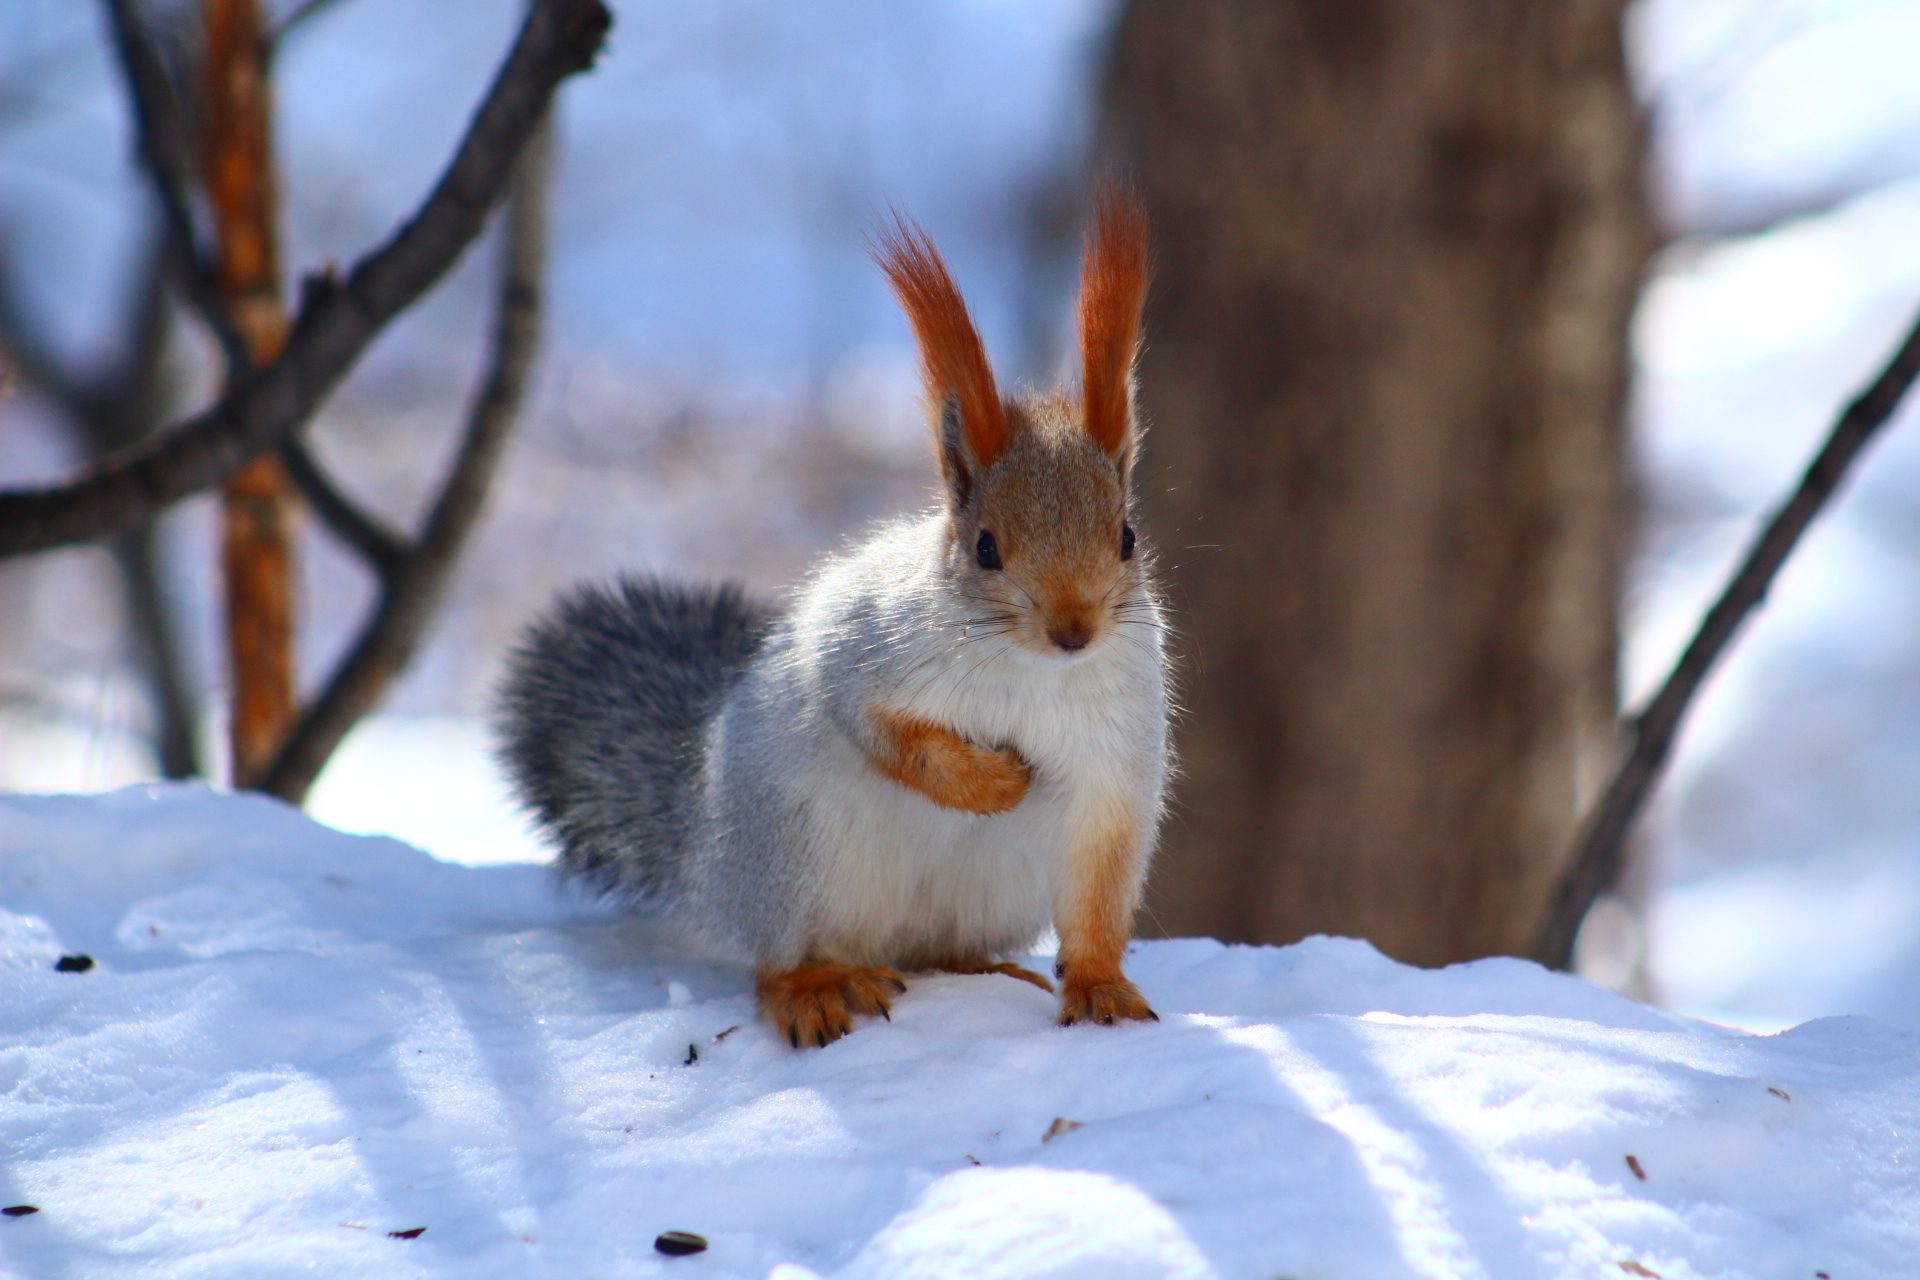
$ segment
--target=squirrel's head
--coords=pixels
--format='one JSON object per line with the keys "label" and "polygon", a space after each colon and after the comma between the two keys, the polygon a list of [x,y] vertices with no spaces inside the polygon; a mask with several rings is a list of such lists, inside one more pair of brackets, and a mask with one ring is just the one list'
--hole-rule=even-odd
{"label": "squirrel's head", "polygon": [[921,352],[949,516],[948,570],[975,617],[1032,651],[1070,659],[1100,647],[1140,604],[1145,557],[1130,523],[1130,472],[1138,435],[1133,404],[1133,370],[1147,280],[1146,225],[1137,197],[1111,189],[1097,203],[1083,259],[1079,319],[1082,377],[1078,400],[1063,394],[1016,400],[1001,399],[976,329],[943,261],[924,233],[902,217],[881,239],[876,256],[912,324]]}

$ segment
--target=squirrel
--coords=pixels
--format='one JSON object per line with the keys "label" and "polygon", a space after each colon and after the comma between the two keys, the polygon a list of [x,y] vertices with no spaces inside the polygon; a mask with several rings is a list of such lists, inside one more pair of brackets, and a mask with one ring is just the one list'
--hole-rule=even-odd
{"label": "squirrel", "polygon": [[1078,315],[1082,393],[1002,398],[963,298],[926,233],[898,213],[873,250],[918,340],[945,496],[938,510],[890,525],[819,567],[782,613],[754,605],[737,586],[697,587],[640,577],[576,589],[530,629],[511,657],[499,708],[500,751],[519,794],[561,846],[560,869],[610,896],[682,917],[706,940],[754,962],[759,1011],[792,1046],[825,1045],[851,1031],[855,1016],[887,1016],[908,972],[1003,974],[1053,992],[1049,979],[1009,962],[1056,929],[1060,1024],[1158,1019],[1121,967],[1163,807],[1168,771],[1169,676],[1150,554],[1131,526],[1131,471],[1138,442],[1133,374],[1147,282],[1147,224],[1136,196],[1111,190],[1097,201],[1084,253]]}

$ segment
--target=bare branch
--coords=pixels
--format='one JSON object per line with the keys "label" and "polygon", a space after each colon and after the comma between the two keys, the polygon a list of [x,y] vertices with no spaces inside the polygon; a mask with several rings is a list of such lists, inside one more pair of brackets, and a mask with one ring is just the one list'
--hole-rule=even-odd
{"label": "bare branch", "polygon": [[[86,456],[97,457],[146,436],[164,417],[171,394],[166,371],[170,321],[165,281],[169,253],[157,231],[144,248],[114,361],[91,376],[68,368],[33,336],[36,326],[21,310],[4,263],[0,261],[0,343],[24,378],[54,405]],[[194,732],[194,701],[181,645],[166,599],[162,542],[157,526],[151,522],[130,528],[109,542],[126,598],[133,661],[153,700],[156,749],[164,776],[188,778],[199,772]]]}
{"label": "bare branch", "polygon": [[336,486],[301,440],[294,436],[280,445],[280,456],[291,478],[330,532],[362,556],[384,582],[395,577],[412,551],[405,539],[363,509]]}
{"label": "bare branch", "polygon": [[189,196],[192,147],[179,101],[162,60],[139,17],[134,0],[105,0],[136,120],[139,157],[158,198],[180,288],[220,345],[231,376],[253,368],[251,355],[218,293],[213,272],[199,240]]}
{"label": "bare branch", "polygon": [[[157,519],[129,528],[109,543],[121,574],[127,601],[134,660],[152,699],[155,721],[155,743],[163,776],[178,779],[199,775],[195,701],[188,665],[166,589],[164,536]],[[94,394],[83,397],[68,408],[70,416],[87,435],[89,449],[96,457],[141,439],[164,421],[176,393],[166,370],[172,320],[165,286],[167,252],[157,236],[140,271],[135,303],[128,316],[119,370]]]}
{"label": "bare branch", "polygon": [[600,0],[536,0],[511,53],[474,118],[453,160],[420,210],[387,244],[361,260],[343,284],[328,275],[308,278],[287,348],[272,366],[235,381],[217,405],[153,441],[110,458],[76,481],[58,487],[0,492],[0,556],[16,555],[77,541],[97,539],[150,517],[165,506],[222,479],[278,442],[308,418],[386,323],[425,292],[470,244],[511,179],[515,162],[562,80],[590,66],[612,19]]}
{"label": "bare branch", "polygon": [[1680,725],[1696,692],[1746,616],[1764,600],[1772,581],[1813,519],[1837,490],[1852,463],[1877,431],[1889,420],[1920,372],[1920,320],[1916,320],[1899,349],[1871,385],[1847,406],[1790,498],[1773,516],[1711,609],[1655,697],[1628,722],[1630,748],[1589,818],[1536,945],[1534,959],[1553,968],[1568,969],[1579,927],[1593,901],[1619,879],[1627,835],[1661,774]]}
{"label": "bare branch", "polygon": [[164,587],[164,551],[161,527],[158,521],[142,524],[118,536],[112,545],[127,597],[136,659],[153,699],[156,751],[164,778],[187,779],[201,774],[196,737],[195,701],[179,634]]}
{"label": "bare branch", "polygon": [[374,707],[392,680],[406,666],[434,614],[464,542],[476,524],[524,395],[538,340],[546,240],[546,208],[551,130],[550,119],[526,148],[508,211],[502,246],[491,359],[486,377],[472,406],[459,454],[426,522],[424,532],[395,570],[382,570],[381,602],[351,651],[297,725],[268,774],[262,789],[300,804],[330,755],[351,727]]}

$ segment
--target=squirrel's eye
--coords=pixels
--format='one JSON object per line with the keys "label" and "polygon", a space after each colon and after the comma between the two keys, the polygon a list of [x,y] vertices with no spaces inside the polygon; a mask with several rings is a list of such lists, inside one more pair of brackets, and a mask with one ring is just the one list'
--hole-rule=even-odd
{"label": "squirrel's eye", "polygon": [[1121,560],[1128,560],[1133,556],[1135,547],[1135,535],[1130,525],[1123,523],[1120,550]]}
{"label": "squirrel's eye", "polygon": [[982,568],[993,570],[1002,569],[1002,564],[994,535],[989,531],[983,529],[977,539],[975,549],[977,561]]}

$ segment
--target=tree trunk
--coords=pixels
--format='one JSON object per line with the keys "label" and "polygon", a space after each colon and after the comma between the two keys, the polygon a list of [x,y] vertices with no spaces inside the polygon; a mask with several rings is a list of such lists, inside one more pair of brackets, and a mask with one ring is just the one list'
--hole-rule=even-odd
{"label": "tree trunk", "polygon": [[[203,72],[206,184],[217,233],[217,286],[257,368],[273,363],[284,345],[287,322],[280,296],[277,197],[272,152],[268,49],[257,0],[203,0],[206,46]],[[295,721],[294,639],[293,488],[279,460],[271,455],[256,459],[225,481],[223,556],[231,694],[230,731],[233,782],[237,787],[257,787]]]}
{"label": "tree trunk", "polygon": [[1622,62],[1622,0],[1133,0],[1118,33],[1107,90],[1108,139],[1140,185],[1153,221],[1157,269],[1139,378],[1150,434],[1140,476],[1148,520],[1162,549],[1187,654],[1182,782],[1148,899],[1159,929],[1283,943],[1317,931],[1364,936],[1397,958],[1430,965],[1527,949],[1584,804],[1603,781],[1614,722],[1617,573],[1625,510],[1624,404],[1628,318],[1650,239],[1640,200],[1641,130]]}

